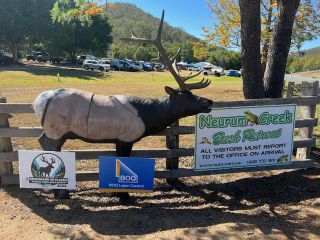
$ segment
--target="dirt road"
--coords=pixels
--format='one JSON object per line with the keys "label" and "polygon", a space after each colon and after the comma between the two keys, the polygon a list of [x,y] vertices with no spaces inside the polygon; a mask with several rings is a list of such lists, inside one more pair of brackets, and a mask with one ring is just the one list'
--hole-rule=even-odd
{"label": "dirt road", "polygon": [[320,233],[320,178],[320,171],[319,167],[314,169],[285,172],[266,172],[262,173],[225,175],[184,179],[173,188],[162,181],[157,181],[155,192],[149,195],[145,194],[133,194],[131,203],[123,204],[119,203],[118,199],[95,189],[97,183],[83,183],[78,186],[78,191],[72,194],[72,200],[54,200],[51,194],[46,194],[30,190],[22,190],[17,186],[0,188],[0,239],[151,239],[300,239],[319,239]]}

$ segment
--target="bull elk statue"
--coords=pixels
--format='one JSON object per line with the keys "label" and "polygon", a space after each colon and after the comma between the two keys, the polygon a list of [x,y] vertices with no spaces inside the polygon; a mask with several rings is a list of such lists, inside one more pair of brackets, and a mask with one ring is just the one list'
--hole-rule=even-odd
{"label": "bull elk statue", "polygon": [[[164,63],[179,85],[179,89],[176,90],[166,86],[165,91],[170,95],[157,99],[148,99],[132,96],[119,95],[109,96],[97,95],[93,93],[75,89],[61,89],[46,91],[42,93],[35,99],[34,104],[35,112],[44,129],[44,133],[40,136],[39,141],[43,150],[59,151],[67,139],[80,139],[92,143],[115,143],[117,156],[122,157],[126,157],[130,156],[133,144],[145,137],[162,131],[168,126],[172,124],[181,118],[205,112],[210,112],[213,101],[192,94],[190,90],[204,88],[211,84],[209,80],[203,80],[199,82],[186,84],[186,81],[200,74],[201,72],[183,77],[179,74],[176,64],[176,59],[179,55],[180,49],[175,56],[170,59],[167,54],[161,42],[161,37],[164,20],[164,11],[163,11],[156,39],[152,40],[137,37],[132,33],[132,37],[122,39],[127,41],[152,44],[156,46],[159,52],[159,59]],[[69,192],[66,190],[54,190],[55,198],[69,198]],[[129,194],[121,196],[124,198],[129,197]]]}

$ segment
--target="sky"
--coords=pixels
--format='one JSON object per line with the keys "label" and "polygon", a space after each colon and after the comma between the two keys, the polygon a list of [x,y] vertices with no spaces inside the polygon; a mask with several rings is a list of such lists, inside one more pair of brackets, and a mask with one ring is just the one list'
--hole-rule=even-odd
{"label": "sky", "polygon": [[[212,22],[211,13],[209,9],[206,4],[206,0],[109,0],[108,3],[117,2],[125,2],[132,3],[146,12],[156,17],[160,18],[162,9],[164,9],[166,13],[165,17],[165,21],[171,25],[175,27],[183,28],[187,32],[203,40],[203,35],[202,27],[210,27]],[[320,46],[320,35],[319,38],[310,42],[307,42],[303,44],[302,50],[310,49],[311,48]]]}

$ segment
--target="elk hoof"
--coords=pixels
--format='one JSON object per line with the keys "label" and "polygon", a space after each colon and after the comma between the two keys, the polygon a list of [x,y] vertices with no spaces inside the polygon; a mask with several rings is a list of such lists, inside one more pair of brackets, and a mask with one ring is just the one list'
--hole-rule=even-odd
{"label": "elk hoof", "polygon": [[69,190],[61,189],[55,189],[53,190],[55,199],[70,199],[70,197]]}
{"label": "elk hoof", "polygon": [[130,195],[128,195],[130,194],[125,192],[121,192],[119,193],[115,193],[114,196],[118,197],[120,202],[129,202],[131,199]]}

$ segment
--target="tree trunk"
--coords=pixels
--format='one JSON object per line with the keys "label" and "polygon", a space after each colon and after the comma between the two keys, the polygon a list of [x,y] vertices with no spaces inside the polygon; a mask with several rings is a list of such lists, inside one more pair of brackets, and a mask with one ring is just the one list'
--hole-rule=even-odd
{"label": "tree trunk", "polygon": [[273,0],[270,0],[269,3],[268,13],[266,21],[266,31],[268,36],[267,36],[263,45],[261,57],[262,73],[263,75],[265,72],[266,66],[268,54],[269,45],[270,43],[270,39],[269,37],[271,32],[272,14],[272,9],[271,5],[273,4]]}
{"label": "tree trunk", "polygon": [[299,6],[300,0],[278,0],[278,14],[277,18],[273,32],[271,42],[268,53],[268,57],[264,79],[265,93],[267,98],[281,98],[283,89],[285,72],[287,59],[290,47],[293,26],[295,15]]}
{"label": "tree trunk", "polygon": [[239,0],[240,9],[241,25],[241,58],[243,73],[243,89],[244,95],[246,99],[260,98],[264,98],[264,91],[262,70],[261,65],[260,42],[261,28],[260,5],[260,1],[254,0]]}
{"label": "tree trunk", "polygon": [[11,42],[10,46],[13,57],[14,64],[15,63],[19,62],[18,61],[18,44],[15,42]]}

